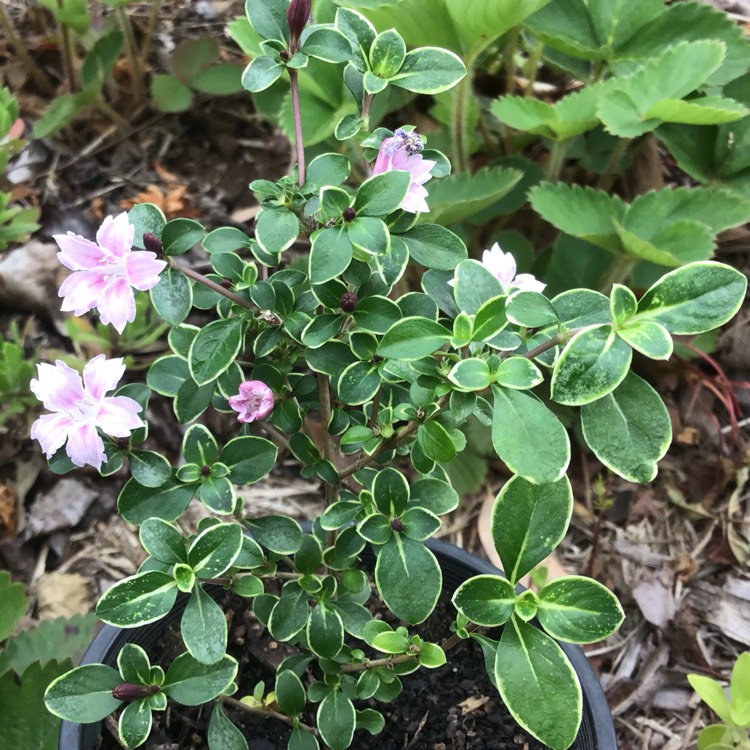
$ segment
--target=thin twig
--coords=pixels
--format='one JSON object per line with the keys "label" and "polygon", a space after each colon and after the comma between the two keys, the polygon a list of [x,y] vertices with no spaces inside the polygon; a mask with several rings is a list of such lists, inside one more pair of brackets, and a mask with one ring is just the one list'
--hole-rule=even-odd
{"label": "thin twig", "polygon": [[189,267],[180,265],[171,260],[171,266],[180,271],[190,278],[246,309],[252,309],[253,305],[248,301],[217,283]]}
{"label": "thin twig", "polygon": [[299,96],[298,74],[295,69],[289,67],[289,71],[291,86],[291,93],[292,107],[295,131],[295,141],[297,162],[298,180],[298,184],[300,187],[304,184],[306,175],[305,157]]}
{"label": "thin twig", "polygon": [[143,99],[145,94],[144,89],[143,74],[139,52],[136,42],[133,27],[126,9],[124,5],[117,6],[117,13],[124,36],[127,55],[130,65],[132,92],[135,104],[139,104]]}
{"label": "thin twig", "polygon": [[141,45],[140,52],[141,61],[144,68],[146,66],[151,43],[161,7],[162,0],[152,0],[151,9],[144,38]]}
{"label": "thin twig", "polygon": [[[366,467],[370,464],[382,453],[387,450],[400,447],[419,427],[424,422],[421,420],[413,420],[400,430],[390,439],[383,442],[379,448],[370,455],[361,453],[357,459],[339,472],[340,479],[346,478]],[[449,398],[449,393],[439,398],[438,403],[438,408],[435,414],[442,409],[448,402]]]}
{"label": "thin twig", "polygon": [[219,700],[223,703],[231,707],[251,714],[266,719],[272,718],[282,722],[292,727],[299,726],[318,737],[318,733],[317,729],[294,719],[281,713],[269,708],[263,708],[249,705],[231,697],[227,696],[221,696]]}

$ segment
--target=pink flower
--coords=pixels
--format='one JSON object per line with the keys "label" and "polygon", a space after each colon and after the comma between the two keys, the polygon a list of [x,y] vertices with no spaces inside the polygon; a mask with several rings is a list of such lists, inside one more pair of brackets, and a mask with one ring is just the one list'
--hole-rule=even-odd
{"label": "pink flower", "polygon": [[59,296],[64,297],[61,309],[80,315],[95,308],[99,310],[101,321],[106,324],[111,323],[120,334],[126,325],[135,319],[135,303],[133,288],[144,292],[158,283],[160,273],[167,266],[166,262],[157,259],[153,252],[132,250],[134,227],[130,224],[126,212],[115,217],[107,216],[96,234],[96,243],[70,232],[65,235],[55,235],[54,238],[60,248],[58,255],[60,262],[74,272],[60,285]]}
{"label": "pink flower", "polygon": [[108,360],[102,355],[98,355],[84,366],[82,381],[80,374],[60,360],[56,360],[55,365],[37,364],[38,378],[30,380],[30,389],[51,413],[40,416],[32,425],[31,437],[38,440],[46,457],[50,458],[66,443],[66,454],[76,466],[91,465],[98,469],[106,459],[103,441],[96,428],[113,437],[128,437],[131,431],[144,425],[137,415],[143,408],[134,400],[126,396],[105,397],[106,393],[116,388],[125,370],[122,358]]}
{"label": "pink flower", "polygon": [[[515,259],[510,252],[504,254],[498,243],[494,243],[491,249],[483,252],[481,264],[499,280],[507,292],[512,289],[516,290],[542,292],[547,285],[537,280],[532,274],[516,274],[517,268]],[[455,279],[448,281],[450,286],[455,286]]]}
{"label": "pink flower", "polygon": [[382,142],[373,169],[373,175],[395,170],[401,170],[408,171],[411,175],[411,182],[407,193],[399,208],[410,213],[428,212],[429,208],[425,199],[429,195],[423,184],[432,178],[430,172],[437,162],[433,160],[424,159],[420,153],[424,147],[423,138],[414,132],[408,132],[399,128],[395,132],[393,137],[387,138]]}
{"label": "pink flower", "polygon": [[245,423],[250,423],[264,418],[271,412],[274,406],[274,398],[272,390],[262,381],[253,380],[240,383],[238,394],[227,399],[230,407],[238,413],[238,421]]}

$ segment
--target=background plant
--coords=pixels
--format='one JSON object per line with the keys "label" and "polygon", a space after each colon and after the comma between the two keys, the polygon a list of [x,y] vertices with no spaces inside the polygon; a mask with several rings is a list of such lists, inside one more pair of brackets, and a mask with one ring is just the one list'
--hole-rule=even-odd
{"label": "background plant", "polygon": [[[401,690],[401,677],[420,668],[439,668],[456,643],[469,637],[481,645],[490,678],[516,720],[555,750],[571,746],[580,725],[582,697],[574,672],[555,639],[584,644],[600,640],[618,628],[624,614],[614,596],[594,580],[573,576],[546,583],[538,592],[515,593],[515,584],[561,542],[572,513],[569,434],[549,404],[579,408],[583,437],[602,464],[629,481],[650,482],[671,438],[670,419],[657,391],[630,370],[634,350],[657,361],[670,358],[673,335],[698,335],[730,320],[745,297],[746,278],[727,266],[700,258],[662,275],[640,298],[619,283],[602,293],[579,288],[552,295],[521,288],[512,256],[503,256],[505,283],[483,262],[471,260],[461,235],[404,209],[418,165],[370,174],[370,161],[399,148],[431,165],[432,179],[451,181],[449,160],[436,149],[426,149],[411,129],[372,128],[378,98],[393,86],[411,93],[440,96],[465,77],[464,65],[456,54],[426,45],[409,50],[398,31],[378,31],[358,12],[340,7],[331,23],[306,26],[306,3],[265,0],[248,4],[248,22],[263,41],[241,78],[248,91],[262,92],[288,76],[297,161],[296,173],[276,182],[257,180],[250,185],[261,206],[252,238],[233,226],[206,233],[199,221],[166,219],[156,206],[142,203],[130,212],[134,247],[162,254],[168,264],[150,291],[154,308],[170,326],[170,353],[150,366],[145,383],[120,387],[117,402],[145,411],[152,391],[172,399],[177,421],[192,424],[209,408],[231,414],[248,384],[271,391],[276,405],[266,422],[251,401],[237,436],[221,443],[198,421],[185,431],[180,467],[146,445],[146,424],[127,437],[90,433],[90,448],[105,451],[99,471],[110,475],[127,461],[131,475],[117,501],[123,519],[138,526],[148,558],[137,574],[114,585],[98,602],[99,619],[127,629],[158,620],[171,610],[180,591],[190,595],[179,627],[187,650],[164,670],[132,643],[120,652],[117,667],[95,664],[82,666],[57,679],[45,694],[48,708],[59,716],[78,722],[96,722],[120,708],[120,739],[130,748],[146,741],[154,712],[166,709],[168,698],[188,706],[214,701],[207,739],[212,748],[248,747],[225,711],[242,710],[289,724],[291,750],[327,745],[333,750],[351,747],[356,729],[378,734],[385,720],[380,711],[354,706],[359,699],[393,700]],[[462,427],[471,414],[490,430],[493,449],[513,474],[495,501],[491,532],[508,577],[476,575],[453,594],[457,617],[442,643],[427,643],[414,628],[432,614],[442,587],[441,569],[426,542],[460,501],[443,466],[466,448]],[[262,685],[235,700],[237,661],[227,654],[227,618],[205,587],[215,583],[253,600],[253,611],[275,639],[300,648],[280,665],[272,692]],[[251,516],[234,488],[263,480],[276,464],[279,446],[295,455],[303,476],[321,479],[327,507],[307,534],[289,516]],[[326,152],[306,163],[302,72],[319,64],[344,65],[343,84],[354,100],[354,112],[344,112],[334,127],[346,153]],[[374,619],[366,605],[373,591],[359,559],[368,545],[374,556],[375,591],[402,626]],[[113,404],[87,383],[87,428],[100,425]],[[54,472],[82,464],[80,445],[53,450],[42,436]],[[194,498],[214,513],[189,534],[176,523]],[[214,272],[204,277],[178,260],[198,242],[208,254]],[[465,204],[485,200],[458,192],[439,209],[444,223],[461,221]],[[310,240],[309,257],[299,269],[281,259],[302,234]],[[49,370],[40,368],[34,391],[51,404],[47,420],[71,415],[45,395]],[[202,328],[184,323],[193,308],[217,312]],[[323,429],[320,445],[304,429],[316,415]],[[660,208],[645,204],[642,221],[661,222]],[[422,291],[410,290],[403,278],[410,266]],[[429,181],[429,200],[441,195],[440,183]],[[636,206],[635,202],[616,215],[620,224]],[[481,629],[503,626],[501,637]],[[119,370],[120,362],[96,365]]]}
{"label": "background plant", "polygon": [[745,652],[738,657],[732,670],[730,684],[730,698],[727,697],[721,683],[709,677],[695,674],[688,675],[688,680],[695,691],[719,718],[720,723],[709,725],[702,730],[698,737],[698,750],[725,750],[729,748],[750,748],[750,735],[747,731],[750,727],[750,652]]}

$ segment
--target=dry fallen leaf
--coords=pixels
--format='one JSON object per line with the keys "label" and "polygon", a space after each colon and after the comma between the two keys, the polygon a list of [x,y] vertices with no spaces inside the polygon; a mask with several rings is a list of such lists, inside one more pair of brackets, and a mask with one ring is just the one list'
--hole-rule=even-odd
{"label": "dry fallen leaf", "polygon": [[92,504],[100,494],[79,480],[70,478],[62,478],[47,493],[41,494],[36,498],[29,511],[24,537],[26,540],[39,536],[48,535],[56,531],[65,530],[75,527],[81,521]]}
{"label": "dry fallen leaf", "polygon": [[43,574],[36,582],[38,613],[40,619],[52,619],[62,616],[69,617],[75,614],[84,614],[92,610],[93,598],[87,579],[79,574],[51,572]]}
{"label": "dry fallen leaf", "polygon": [[657,627],[662,628],[675,617],[677,609],[672,590],[664,585],[656,576],[648,580],[643,580],[633,588],[632,595],[646,620]]}

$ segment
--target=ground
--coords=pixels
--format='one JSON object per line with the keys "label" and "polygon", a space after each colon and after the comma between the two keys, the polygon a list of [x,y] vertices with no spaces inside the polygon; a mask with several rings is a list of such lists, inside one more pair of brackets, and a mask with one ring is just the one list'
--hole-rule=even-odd
{"label": "ground", "polygon": [[[690,691],[685,674],[694,671],[725,678],[738,654],[750,647],[750,492],[747,433],[750,407],[747,336],[750,314],[746,307],[722,335],[710,361],[684,348],[670,365],[636,364],[657,387],[669,406],[675,439],[654,483],[644,487],[608,477],[593,456],[575,447],[571,472],[576,502],[570,533],[547,568],[550,575],[587,572],[616,592],[628,617],[620,632],[606,642],[586,648],[607,692],[623,750],[683,750],[694,747],[698,731],[711,720],[710,713]],[[50,236],[67,229],[90,236],[102,217],[144,200],[159,203],[169,216],[195,216],[210,228],[229,223],[249,231],[256,208],[246,184],[255,177],[278,178],[287,171],[292,157],[286,138],[256,116],[249,96],[199,97],[189,113],[169,115],[143,111],[125,131],[98,114],[89,115],[72,128],[29,145],[12,173],[14,197],[41,208],[41,230],[25,245],[0,256],[0,332],[10,340],[16,325],[27,354],[52,359],[62,353],[87,357],[100,352],[128,356],[135,376],[165,347],[156,327],[134,337],[110,341],[85,322],[71,339],[71,322],[56,311],[56,290],[62,277]],[[0,430],[0,564],[29,586],[35,599],[34,620],[90,610],[98,596],[118,578],[134,573],[143,556],[136,532],[114,513],[120,475],[106,481],[85,470],[60,478],[50,473],[28,435],[29,414],[7,416]],[[487,532],[487,511],[509,473],[500,462],[494,462],[481,489],[469,493],[438,534],[480,555],[495,556]],[[294,478],[293,459],[287,458],[267,482],[242,490],[253,513],[276,512],[310,519],[322,508],[318,484]],[[242,2],[170,2],[158,29],[160,43],[168,45],[193,36],[208,25],[219,34],[225,19],[241,11]],[[680,179],[655,142],[644,150],[630,177],[644,189]],[[747,272],[750,246],[747,226],[722,235],[717,256]],[[175,434],[166,405],[157,401],[151,412],[152,441],[176,458]],[[5,40],[0,43],[4,82],[19,88],[24,82]],[[31,124],[46,103],[41,97],[21,94],[23,117]],[[719,2],[742,23],[750,13],[747,2]],[[30,34],[43,35],[45,19],[21,17]],[[132,11],[137,28],[143,28],[147,12],[136,3]],[[206,260],[195,250],[187,257],[198,269]],[[190,523],[196,523],[202,508],[192,505]],[[20,16],[23,3],[9,3]],[[236,52],[227,51],[228,59],[242,60]]]}

